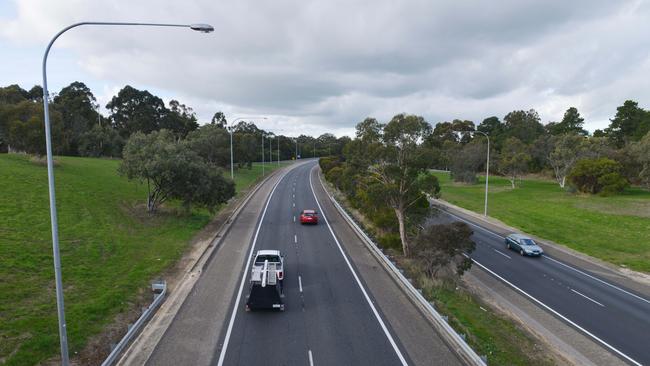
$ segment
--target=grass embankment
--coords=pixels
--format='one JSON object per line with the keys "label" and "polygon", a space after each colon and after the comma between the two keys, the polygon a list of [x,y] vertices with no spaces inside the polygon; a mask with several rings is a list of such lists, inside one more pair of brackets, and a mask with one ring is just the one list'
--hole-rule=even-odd
{"label": "grass embankment", "polygon": [[[637,188],[629,188],[622,194],[606,197],[569,193],[561,189],[558,184],[550,180],[526,179],[515,189],[511,189],[510,182],[502,177],[490,177],[489,185],[488,210],[489,215],[523,231],[555,242],[592,256],[617,265],[623,265],[638,271],[650,272],[650,192]],[[447,173],[433,173],[440,179],[442,199],[459,206],[479,213],[483,213],[484,195],[484,178],[479,184],[469,185],[453,183]]]}
{"label": "grass embankment", "polygon": [[[118,176],[117,171],[119,161],[87,158],[58,157],[55,171],[63,282],[64,286],[67,324],[71,355],[81,350],[90,336],[98,333],[120,313],[132,306],[137,294],[148,286],[148,282],[180,258],[194,234],[209,222],[212,216],[207,210],[194,209],[190,214],[177,209],[173,202],[153,217],[145,213],[146,187]],[[32,163],[26,155],[0,154],[0,365],[34,365],[57,355],[59,348],[52,255],[46,167]],[[261,174],[261,166],[255,164],[252,170],[242,169],[235,173],[238,192],[254,183]]]}
{"label": "grass embankment", "polygon": [[450,284],[436,284],[420,275],[416,282],[418,286],[422,288],[423,294],[428,300],[434,302],[438,311],[449,317],[449,324],[459,333],[465,335],[467,343],[480,355],[486,355],[489,365],[553,365],[558,363],[544,347],[530,335],[511,320],[494,312],[491,308],[462,287],[455,287]]}

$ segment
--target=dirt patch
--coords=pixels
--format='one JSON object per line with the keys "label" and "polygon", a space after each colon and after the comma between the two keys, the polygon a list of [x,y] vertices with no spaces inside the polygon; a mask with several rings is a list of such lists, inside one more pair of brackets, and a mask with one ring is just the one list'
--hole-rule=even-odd
{"label": "dirt patch", "polygon": [[[46,156],[31,156],[29,160],[32,163],[36,165],[45,166],[43,167],[47,166],[47,160]],[[54,159],[52,164],[56,167],[60,166],[60,162],[58,160]]]}
{"label": "dirt patch", "polygon": [[595,202],[591,201],[587,202],[579,202],[574,204],[574,207],[590,211],[615,215],[628,216],[645,217],[650,218],[650,200],[646,200],[643,202],[633,201],[622,204],[619,201],[614,204],[606,202]]}

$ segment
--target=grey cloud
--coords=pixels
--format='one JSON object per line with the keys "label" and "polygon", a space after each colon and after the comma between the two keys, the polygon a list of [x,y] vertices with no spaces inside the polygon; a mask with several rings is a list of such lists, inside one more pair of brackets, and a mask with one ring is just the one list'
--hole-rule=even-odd
{"label": "grey cloud", "polygon": [[545,121],[557,120],[569,105],[576,105],[587,118],[588,127],[604,124],[626,97],[649,100],[650,91],[638,84],[639,72],[647,71],[650,25],[650,5],[643,1],[516,1],[489,2],[476,0],[459,2],[399,1],[380,0],[368,2],[328,1],[221,1],[199,0],[180,2],[143,1],[134,3],[121,0],[80,4],[74,1],[23,0],[18,2],[19,18],[11,20],[0,35],[18,42],[44,41],[61,25],[101,14],[108,19],[171,21],[187,20],[208,22],[215,26],[214,34],[202,35],[187,31],[151,29],[92,29],[66,34],[59,46],[74,51],[86,71],[112,85],[128,84],[164,90],[171,95],[182,95],[202,105],[193,105],[205,121],[213,108],[270,114],[301,128],[311,124],[315,129],[347,131],[368,114],[385,120],[398,112],[420,113],[433,122],[461,117],[478,121],[490,115],[502,116],[512,109],[537,108]]}

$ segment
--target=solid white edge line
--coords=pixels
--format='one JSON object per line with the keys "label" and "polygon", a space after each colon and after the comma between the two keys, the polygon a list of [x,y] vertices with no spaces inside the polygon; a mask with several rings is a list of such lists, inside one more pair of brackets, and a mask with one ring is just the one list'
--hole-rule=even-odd
{"label": "solid white edge line", "polygon": [[399,359],[402,365],[406,366],[408,365],[405,359],[377,310],[371,300],[368,294],[342,248],[342,247],[334,233],[315,193],[312,182],[312,172],[316,167],[315,165],[309,172],[309,181],[312,194],[316,202],[322,217],[326,224],[334,240],[338,247],[340,252],[358,285],[371,309]]}
{"label": "solid white edge line", "polygon": [[[545,254],[542,254],[543,257],[585,276],[622,292],[637,299],[650,304],[650,300],[644,298],[608,282],[598,278],[578,269],[553,258],[552,258]],[[446,210],[437,209],[444,212],[451,216],[456,218],[485,232],[495,236],[499,238],[503,239],[506,238],[489,230],[479,225],[473,223]]]}
{"label": "solid white edge line", "polygon": [[300,274],[298,277],[299,283],[299,290],[302,294],[303,290],[301,278]]}
{"label": "solid white edge line", "polygon": [[577,291],[571,288],[570,290],[575,293],[596,304],[602,307],[605,307],[605,305]]}
{"label": "solid white edge line", "polygon": [[613,351],[630,362],[638,366],[642,366],[643,365],[633,359],[588,331],[569,319],[534,297],[508,281],[474,259],[464,254],[468,258],[483,269],[521,293],[539,305],[578,329],[609,349]]}
{"label": "solid white edge line", "polygon": [[224,361],[229,341],[239,305],[249,267],[252,259],[252,254],[254,250],[262,224],[269,205],[275,191],[279,184],[287,174],[286,171],[283,176],[278,179],[273,188],[267,200],[254,237],[243,271],[236,301],[234,305],[224,341],[218,362],[218,366],[222,366]]}
{"label": "solid white edge line", "polygon": [[499,249],[492,248],[495,252],[509,259],[510,259],[512,258],[508,255],[498,250]]}
{"label": "solid white edge line", "polygon": [[314,365],[313,359],[312,352],[311,350],[308,350],[309,365],[311,366],[315,366]]}

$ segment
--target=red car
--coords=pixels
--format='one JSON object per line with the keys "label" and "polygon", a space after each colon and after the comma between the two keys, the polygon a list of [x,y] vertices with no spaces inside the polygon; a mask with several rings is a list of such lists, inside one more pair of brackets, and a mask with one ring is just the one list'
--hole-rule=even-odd
{"label": "red car", "polygon": [[300,215],[300,223],[303,224],[316,224],[318,223],[318,219],[317,212],[314,210],[303,210]]}

